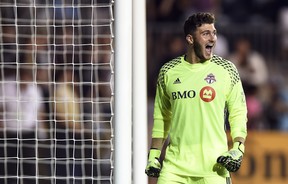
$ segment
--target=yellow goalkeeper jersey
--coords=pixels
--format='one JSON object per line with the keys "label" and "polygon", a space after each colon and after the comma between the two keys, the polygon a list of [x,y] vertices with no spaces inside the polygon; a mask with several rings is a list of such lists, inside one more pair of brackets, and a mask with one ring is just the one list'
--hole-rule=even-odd
{"label": "yellow goalkeeper jersey", "polygon": [[184,55],[170,61],[163,65],[159,73],[154,108],[154,125],[152,133],[152,138],[165,138],[169,135],[170,141],[166,149],[166,153],[162,170],[166,169],[173,173],[188,176],[197,176],[201,177],[219,174],[225,176],[230,174],[223,168],[218,168],[216,162],[217,158],[223,153],[228,150],[225,128],[225,119],[226,111],[229,111],[229,120],[232,138],[239,137],[246,137],[247,133],[246,125],[247,121],[247,110],[245,97],[239,75],[237,70],[233,63],[218,56],[214,55],[211,59],[203,63],[191,64],[184,60]]}

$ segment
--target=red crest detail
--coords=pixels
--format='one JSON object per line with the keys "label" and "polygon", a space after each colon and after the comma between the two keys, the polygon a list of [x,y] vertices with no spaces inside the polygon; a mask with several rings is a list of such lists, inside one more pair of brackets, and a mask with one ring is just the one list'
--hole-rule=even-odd
{"label": "red crest detail", "polygon": [[216,95],[216,94],[215,90],[211,87],[210,86],[206,86],[202,88],[200,92],[200,96],[202,100],[206,102],[210,102],[213,101]]}

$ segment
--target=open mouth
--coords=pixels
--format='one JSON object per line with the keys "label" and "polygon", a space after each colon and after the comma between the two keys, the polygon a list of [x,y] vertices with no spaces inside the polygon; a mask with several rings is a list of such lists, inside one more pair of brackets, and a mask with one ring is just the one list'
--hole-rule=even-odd
{"label": "open mouth", "polygon": [[212,52],[213,45],[206,45],[205,49],[208,54],[211,54]]}

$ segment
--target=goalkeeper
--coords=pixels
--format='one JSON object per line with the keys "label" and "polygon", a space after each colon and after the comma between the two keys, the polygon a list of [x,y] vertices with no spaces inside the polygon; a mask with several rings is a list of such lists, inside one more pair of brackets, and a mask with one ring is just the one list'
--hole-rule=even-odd
{"label": "goalkeeper", "polygon": [[[145,171],[148,176],[154,177],[158,177],[158,184],[224,184],[231,183],[230,172],[235,172],[240,168],[244,152],[244,144],[247,133],[246,122],[247,124],[247,110],[245,96],[240,78],[237,70],[232,62],[213,54],[213,50],[215,46],[217,38],[217,32],[214,25],[215,19],[213,14],[209,13],[196,13],[189,17],[184,24],[184,29],[187,46],[187,53],[168,62],[162,66],[158,76],[157,87],[154,108],[154,124],[152,132],[152,140],[148,158],[148,163]],[[225,124],[226,114],[229,114],[228,120],[231,129],[230,133],[233,141],[233,147],[228,150],[225,128]],[[169,135],[170,141],[166,148],[165,157],[162,164],[159,159],[161,154],[162,146]]]}

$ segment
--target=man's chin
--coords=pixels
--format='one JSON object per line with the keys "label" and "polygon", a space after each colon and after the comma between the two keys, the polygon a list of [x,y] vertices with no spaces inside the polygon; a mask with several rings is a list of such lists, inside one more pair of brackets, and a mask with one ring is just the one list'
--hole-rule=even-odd
{"label": "man's chin", "polygon": [[200,57],[199,58],[201,63],[205,62],[206,61],[211,59],[213,55],[211,52],[211,54],[205,53],[207,54],[204,54]]}
{"label": "man's chin", "polygon": [[213,54],[209,54],[211,55],[205,55],[203,59],[206,60],[210,60],[212,58]]}

